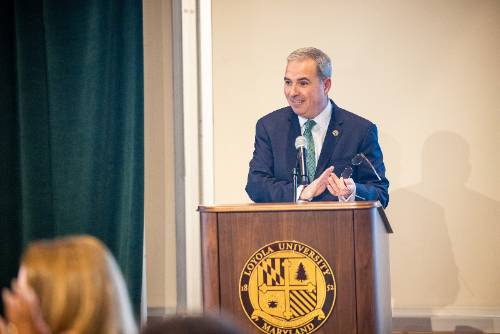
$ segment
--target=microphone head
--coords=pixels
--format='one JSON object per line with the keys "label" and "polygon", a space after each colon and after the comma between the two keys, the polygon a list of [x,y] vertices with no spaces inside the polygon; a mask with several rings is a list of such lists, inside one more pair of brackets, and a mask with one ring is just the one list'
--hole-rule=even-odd
{"label": "microphone head", "polygon": [[295,141],[295,148],[297,149],[302,148],[306,148],[307,146],[307,142],[304,136],[298,136]]}

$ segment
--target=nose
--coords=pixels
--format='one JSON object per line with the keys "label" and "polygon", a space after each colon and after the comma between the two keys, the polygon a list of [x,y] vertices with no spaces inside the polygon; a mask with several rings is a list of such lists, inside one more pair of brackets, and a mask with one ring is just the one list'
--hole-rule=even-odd
{"label": "nose", "polygon": [[295,96],[297,94],[296,85],[293,83],[288,86],[288,95],[293,96]]}

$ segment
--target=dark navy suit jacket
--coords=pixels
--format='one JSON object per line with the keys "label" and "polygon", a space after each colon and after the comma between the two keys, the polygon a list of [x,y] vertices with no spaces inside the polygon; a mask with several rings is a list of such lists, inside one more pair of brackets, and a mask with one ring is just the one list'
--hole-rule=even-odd
{"label": "dark navy suit jacket", "polygon": [[[289,106],[275,111],[259,119],[256,126],[256,131],[254,151],[249,170],[246,191],[254,202],[293,202],[293,184],[292,171],[296,164],[297,152],[295,148],[295,138],[301,135],[298,117]],[[358,153],[363,153],[372,163],[382,180],[378,181],[370,166],[365,162],[358,166],[353,166],[353,178],[356,184],[356,194],[367,200],[379,200],[385,208],[389,199],[388,190],[389,182],[385,176],[385,169],[382,152],[378,142],[377,128],[373,123],[359,116],[340,108],[332,102],[332,115],[321,151],[316,171],[316,178],[329,166],[334,166],[334,171],[339,177],[345,167],[350,166],[352,158]],[[334,201],[339,199],[326,191],[312,200],[316,201]]]}

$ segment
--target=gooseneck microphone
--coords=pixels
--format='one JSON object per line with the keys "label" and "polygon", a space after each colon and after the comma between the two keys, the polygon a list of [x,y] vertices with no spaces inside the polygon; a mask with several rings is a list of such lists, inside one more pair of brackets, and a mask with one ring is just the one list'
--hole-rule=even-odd
{"label": "gooseneck microphone", "polygon": [[308,180],[305,160],[305,156],[306,152],[305,151],[307,148],[307,142],[304,136],[298,136],[295,141],[295,148],[298,150],[297,155],[297,163],[299,167],[298,174],[299,178],[297,183],[299,184],[297,185],[307,185],[309,184]]}
{"label": "gooseneck microphone", "polygon": [[368,158],[366,157],[364,153],[359,153],[354,157],[353,157],[351,161],[352,165],[358,166],[359,165],[364,161],[368,164],[376,177],[377,177],[378,181],[381,181],[381,178],[377,172],[375,168]]}

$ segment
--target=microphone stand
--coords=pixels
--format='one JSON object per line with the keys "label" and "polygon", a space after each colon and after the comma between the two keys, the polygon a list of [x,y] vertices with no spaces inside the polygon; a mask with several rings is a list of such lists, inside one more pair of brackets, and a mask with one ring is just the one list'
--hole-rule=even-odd
{"label": "microphone stand", "polygon": [[292,171],[293,183],[293,197],[292,202],[297,202],[297,196],[298,178],[298,174],[297,167],[294,167]]}
{"label": "microphone stand", "polygon": [[[305,173],[305,166],[302,162],[302,152],[300,149],[297,155],[297,157],[296,165],[293,169],[292,171],[293,183],[293,202],[298,202],[297,193],[298,184],[306,186],[309,184],[307,175]],[[304,170],[304,174],[301,173],[300,170]],[[300,177],[300,182],[299,180]]]}

